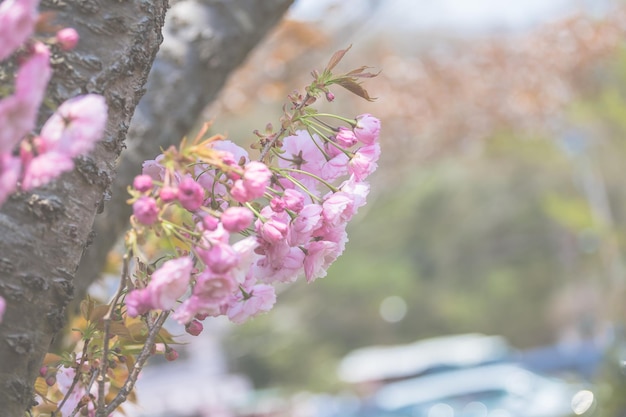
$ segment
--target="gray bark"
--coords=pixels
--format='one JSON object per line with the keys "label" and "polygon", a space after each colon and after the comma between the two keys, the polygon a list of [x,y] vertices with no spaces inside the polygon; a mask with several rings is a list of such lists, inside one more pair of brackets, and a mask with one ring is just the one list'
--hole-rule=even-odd
{"label": "gray bark", "polygon": [[181,138],[189,132],[203,110],[217,95],[232,71],[241,64],[249,52],[280,19],[293,0],[182,0],[173,5],[168,14],[164,29],[164,41],[148,79],[147,92],[139,104],[128,134],[127,151],[122,155],[117,172],[117,176],[111,188],[111,199],[106,205],[105,212],[97,217],[94,229],[96,240],[84,253],[76,279],[77,301],[83,298],[89,284],[100,276],[108,253],[119,237],[127,229],[131,208],[125,203],[129,196],[126,189],[134,177],[141,172],[141,165],[144,160],[153,158],[170,145],[179,143]]}
{"label": "gray bark", "polygon": [[77,50],[54,57],[54,77],[47,95],[57,105],[66,99],[81,93],[92,92],[105,94],[109,108],[109,118],[105,138],[89,156],[80,158],[74,171],[64,175],[57,181],[32,193],[17,193],[3,206],[0,215],[0,294],[7,300],[7,309],[0,330],[0,416],[21,417],[34,399],[32,387],[41,363],[54,335],[64,324],[64,307],[73,295],[73,278],[84,248],[92,238],[91,231],[95,216],[112,181],[115,162],[122,148],[131,117],[142,94],[147,75],[162,39],[161,30],[167,5],[167,0],[131,0],[121,1],[99,0],[49,0],[42,2],[43,9],[55,11],[58,23],[76,28],[82,37]]}

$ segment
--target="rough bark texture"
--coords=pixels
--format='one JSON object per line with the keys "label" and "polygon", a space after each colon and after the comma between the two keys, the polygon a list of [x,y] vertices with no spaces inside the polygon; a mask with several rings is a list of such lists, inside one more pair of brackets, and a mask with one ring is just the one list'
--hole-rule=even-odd
{"label": "rough bark texture", "polygon": [[293,0],[183,0],[174,4],[168,14],[164,29],[164,41],[150,74],[145,95],[138,106],[129,131],[127,145],[129,149],[122,155],[115,181],[111,189],[112,198],[106,205],[105,212],[97,218],[94,228],[96,239],[93,245],[85,251],[77,276],[77,300],[83,297],[89,284],[99,277],[105,263],[106,255],[127,227],[131,209],[126,203],[128,196],[126,188],[141,171],[141,165],[144,160],[153,158],[171,144],[177,144],[183,136],[189,132],[203,110],[217,95],[229,75],[245,58],[250,51],[280,19]]}
{"label": "rough bark texture", "polygon": [[109,108],[109,119],[105,138],[89,156],[80,159],[75,170],[63,176],[53,184],[30,193],[16,194],[3,206],[0,215],[0,294],[7,300],[7,310],[0,328],[0,417],[22,417],[34,398],[32,388],[41,363],[54,335],[64,323],[64,308],[73,295],[73,278],[84,248],[92,239],[92,224],[112,181],[115,161],[119,154],[135,107],[143,92],[143,86],[161,40],[161,30],[167,5],[166,0],[49,0],[42,3],[42,10],[56,11],[58,23],[76,28],[82,37],[79,47],[70,53],[59,54],[53,57],[55,73],[48,95],[55,104],[80,93],[93,92],[105,94]]}

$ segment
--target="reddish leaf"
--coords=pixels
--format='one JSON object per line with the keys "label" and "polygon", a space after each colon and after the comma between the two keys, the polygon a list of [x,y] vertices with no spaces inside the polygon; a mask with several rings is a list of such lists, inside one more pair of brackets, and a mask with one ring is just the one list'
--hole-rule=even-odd
{"label": "reddish leaf", "polygon": [[331,71],[341,60],[347,52],[351,49],[352,45],[351,44],[348,48],[335,52],[329,61],[325,69],[327,71]]}

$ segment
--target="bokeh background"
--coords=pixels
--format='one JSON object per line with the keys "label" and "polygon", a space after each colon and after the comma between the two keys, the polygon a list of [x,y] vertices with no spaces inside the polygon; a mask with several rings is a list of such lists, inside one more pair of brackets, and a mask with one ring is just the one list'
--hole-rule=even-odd
{"label": "bokeh background", "polygon": [[[214,121],[213,129],[242,144],[255,140],[252,131],[278,119],[287,94],[309,83],[311,69],[322,69],[334,51],[353,45],[339,69],[348,70],[365,64],[382,73],[364,85],[377,100],[372,104],[335,89],[336,101],[323,106],[346,116],[369,112],[382,119],[382,160],[373,180],[371,200],[350,227],[348,248],[325,278],[309,285],[302,281],[281,290],[275,310],[238,327],[216,319],[203,334],[182,348],[181,361],[163,366],[155,360],[140,383],[138,416],[327,416],[336,398],[356,398],[364,393],[338,376],[340,360],[354,349],[374,345],[399,345],[437,336],[473,333],[503,336],[518,359],[570,352],[568,361],[544,371],[591,384],[602,399],[602,416],[617,416],[621,386],[621,330],[624,318],[626,219],[626,4],[608,0],[541,0],[514,2],[491,0],[325,0],[297,0],[287,19],[258,47],[241,69],[234,73],[218,101],[205,110],[205,119]],[[553,366],[559,360],[545,356]]]}

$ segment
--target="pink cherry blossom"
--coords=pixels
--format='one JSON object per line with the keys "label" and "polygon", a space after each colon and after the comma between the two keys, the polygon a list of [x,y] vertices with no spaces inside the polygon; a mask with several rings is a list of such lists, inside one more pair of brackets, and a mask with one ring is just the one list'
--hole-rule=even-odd
{"label": "pink cherry blossom", "polygon": [[265,164],[253,160],[244,167],[244,173],[242,179],[236,180],[231,190],[231,194],[236,201],[243,203],[250,201],[263,196],[269,183],[271,176],[271,172]]}
{"label": "pink cherry blossom", "polygon": [[249,157],[248,153],[245,149],[240,146],[229,140],[220,140],[220,141],[211,142],[213,150],[214,149],[227,152],[232,155],[232,160],[236,164],[243,160],[245,163],[249,162]]}
{"label": "pink cherry blossom", "polygon": [[24,167],[24,172],[21,186],[22,190],[28,191],[46,184],[58,177],[61,173],[70,171],[74,168],[74,164],[72,160],[68,155],[55,151],[51,151],[39,155],[31,159],[28,164]]}
{"label": "pink cherry blossom", "polygon": [[4,314],[6,309],[6,303],[5,299],[1,296],[0,297],[0,323],[2,323]]}
{"label": "pink cherry blossom", "polygon": [[358,141],[366,145],[371,145],[378,139],[380,131],[380,120],[373,116],[369,114],[364,114],[356,117],[356,126],[354,130],[355,135]]}
{"label": "pink cherry blossom", "polygon": [[230,207],[222,213],[221,219],[224,229],[232,233],[236,233],[240,232],[244,230],[250,226],[254,218],[254,214],[248,208],[242,207]]}
{"label": "pink cherry blossom", "polygon": [[363,147],[357,150],[357,151],[351,159],[348,165],[348,170],[358,181],[362,181],[368,177],[371,173],[375,171],[377,167],[377,163],[376,163],[380,156],[380,144],[376,143],[375,144]]}
{"label": "pink cherry blossom", "polygon": [[10,56],[13,52],[29,38],[33,32],[38,15],[37,9],[39,2],[38,0],[4,0],[0,5],[0,61],[5,59]]}
{"label": "pink cherry blossom", "polygon": [[327,181],[333,181],[344,175],[348,174],[348,167],[350,160],[348,156],[342,152],[335,156],[331,159],[324,163],[322,173],[322,178]]}
{"label": "pink cherry blossom", "polygon": [[44,151],[56,150],[72,157],[87,153],[92,150],[96,142],[102,138],[107,118],[107,107],[104,97],[96,94],[89,94],[73,98],[64,102],[43,126],[40,137],[44,145]]}
{"label": "pink cherry blossom", "polygon": [[235,281],[236,282],[242,284],[244,281],[251,266],[260,256],[254,252],[260,244],[255,236],[250,236],[237,242],[232,245],[233,250],[238,254],[238,263],[229,271]]}
{"label": "pink cherry blossom", "polygon": [[190,211],[196,211],[201,207],[204,200],[204,188],[191,177],[184,177],[180,183],[178,189],[178,200],[184,208]]}
{"label": "pink cherry blossom", "polygon": [[263,221],[259,218],[255,223],[255,229],[259,237],[265,241],[271,244],[275,243],[286,238],[289,228],[289,216],[284,212],[282,213],[276,213],[270,218]]}
{"label": "pink cherry blossom", "polygon": [[151,225],[157,221],[159,213],[159,209],[156,202],[154,198],[145,196],[143,196],[136,200],[133,204],[133,214],[139,223],[146,225]]}
{"label": "pink cherry blossom", "polygon": [[153,308],[162,310],[174,308],[177,300],[187,291],[189,285],[193,263],[190,257],[182,257],[180,258],[172,259],[165,262],[152,274],[151,279],[146,289],[150,294],[151,304]]}
{"label": "pink cherry blossom", "polygon": [[232,247],[232,246],[226,243],[217,242],[212,244],[208,249],[202,248],[197,248],[196,251],[198,255],[211,271],[217,274],[223,274],[227,272],[237,264],[239,260],[237,254]]}
{"label": "pink cherry blossom", "polygon": [[347,194],[351,196],[353,203],[355,211],[359,208],[365,205],[367,201],[366,198],[370,191],[370,187],[369,183],[356,180],[355,176],[351,176],[350,178],[342,183],[340,187],[340,191]]}
{"label": "pink cherry blossom", "polygon": [[324,202],[323,205],[322,215],[326,224],[335,225],[348,222],[356,213],[356,209],[354,205],[354,200],[350,194],[343,192],[332,193]]}
{"label": "pink cherry blossom", "polygon": [[238,294],[229,305],[227,311],[227,315],[232,322],[239,324],[245,322],[246,320],[259,314],[270,310],[276,302],[276,297],[274,288],[270,285],[262,284],[258,284],[247,290],[249,296],[246,300],[242,294]]}
{"label": "pink cherry blossom", "polygon": [[206,270],[196,278],[196,282],[193,289],[193,294],[198,297],[202,298],[206,302],[218,305],[226,301],[236,288],[236,284],[233,278],[227,275],[221,275],[215,274],[208,270]]}
{"label": "pink cherry blossom", "polygon": [[33,48],[33,52],[18,70],[16,77],[15,94],[0,100],[0,139],[0,152],[11,152],[21,139],[34,128],[38,111],[42,101],[51,72],[49,62],[49,49],[40,43],[36,43]]}
{"label": "pink cherry blossom", "polygon": [[149,292],[145,289],[137,289],[132,291],[131,291],[126,295],[125,302],[128,316],[132,317],[136,317],[142,315],[146,313],[152,309],[151,296]]}
{"label": "pink cherry blossom", "polygon": [[147,160],[143,162],[142,167],[142,174],[150,176],[153,180],[160,181],[164,181],[166,174],[166,168],[160,163],[166,157],[162,154],[153,160]]}
{"label": "pink cherry blossom", "polygon": [[199,315],[210,316],[215,317],[223,314],[223,307],[210,301],[205,300],[201,297],[193,295],[187,299],[177,308],[172,316],[177,321],[182,324],[186,324],[190,322]]}
{"label": "pink cherry blossom", "polygon": [[282,199],[285,202],[286,208],[298,214],[303,208],[305,203],[305,196],[300,192],[294,189],[286,189],[283,194]]}
{"label": "pink cherry blossom", "polygon": [[301,245],[307,243],[310,239],[313,232],[315,230],[320,226],[322,207],[318,204],[307,204],[300,212],[298,216],[291,224],[288,239],[289,245],[294,246]]}
{"label": "pink cherry blossom", "polygon": [[305,248],[307,252],[304,262],[304,269],[307,282],[312,282],[318,278],[322,278],[326,276],[328,267],[335,261],[342,251],[337,243],[328,241],[320,240],[322,241],[313,241],[306,245]]}
{"label": "pink cherry blossom", "polygon": [[17,184],[21,170],[21,166],[20,159],[8,153],[0,154],[0,206],[4,203],[10,194],[17,190]]}
{"label": "pink cherry blossom", "polygon": [[[311,136],[307,131],[299,130],[295,135],[289,136],[283,139],[283,148],[284,152],[278,162],[279,167],[295,169],[305,171],[317,176],[322,176],[323,165],[326,161],[324,156],[314,141],[321,142],[317,135]],[[313,190],[317,187],[318,183],[312,176],[301,173],[295,172],[288,173],[298,180],[308,188]]]}
{"label": "pink cherry blossom", "polygon": [[297,277],[303,272],[303,263],[305,256],[304,252],[298,247],[287,248],[287,252],[279,258],[275,256],[267,256],[259,260],[256,264],[254,270],[254,276],[263,282],[269,284],[277,282],[288,283],[296,281]]}

